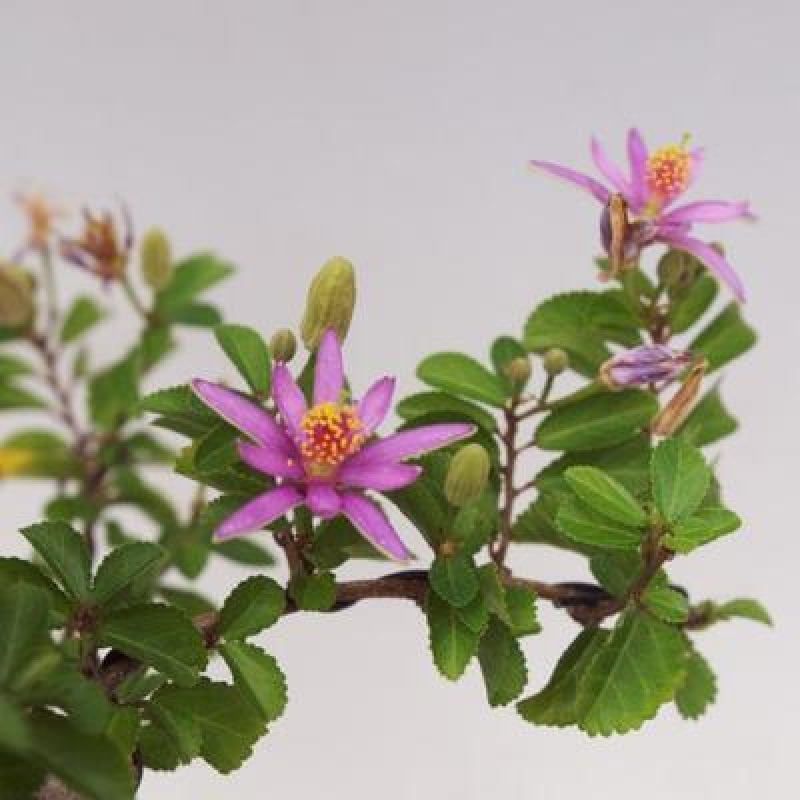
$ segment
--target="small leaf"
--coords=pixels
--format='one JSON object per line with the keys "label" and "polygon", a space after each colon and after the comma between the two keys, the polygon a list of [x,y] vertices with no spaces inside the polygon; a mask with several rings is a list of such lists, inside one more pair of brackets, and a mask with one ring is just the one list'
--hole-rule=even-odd
{"label": "small leaf", "polygon": [[642,599],[647,608],[662,621],[674,624],[683,624],[689,617],[689,603],[685,594],[669,586],[652,585],[645,592]]}
{"label": "small leaf", "polygon": [[490,622],[487,630],[481,639],[478,655],[479,662],[484,679],[489,703],[492,707],[508,705],[522,693],[527,682],[527,670],[525,657],[516,639],[509,630],[501,621],[495,619]]}
{"label": "small leaf", "polygon": [[89,405],[92,421],[100,428],[107,430],[115,428],[136,408],[139,398],[139,384],[141,365],[137,352],[135,352],[110,367],[93,376],[89,384]]}
{"label": "small leaf", "polygon": [[61,342],[65,344],[71,343],[79,338],[107,316],[105,310],[98,306],[92,298],[87,296],[78,296],[66,314],[60,333]]}
{"label": "small leaf", "polygon": [[281,616],[285,609],[285,596],[282,587],[273,580],[265,576],[253,576],[240,583],[227,598],[221,610],[217,630],[220,636],[228,640],[244,639],[273,625]]}
{"label": "small leaf", "polygon": [[140,732],[140,744],[145,762],[149,768],[159,770],[170,770],[189,763],[194,758],[200,754],[203,742],[203,736],[200,726],[194,719],[192,714],[182,709],[173,709],[159,702],[160,692],[148,705],[148,715],[154,723]]}
{"label": "small leaf", "polygon": [[714,607],[713,614],[714,621],[727,620],[738,618],[747,619],[767,625],[772,627],[773,622],[769,613],[763,605],[757,600],[750,598],[737,598]]}
{"label": "small leaf", "polygon": [[715,701],[717,692],[716,679],[711,667],[703,656],[692,648],[686,664],[687,669],[684,681],[675,693],[675,703],[680,715],[687,719],[697,719],[705,713],[708,707]]}
{"label": "small leaf", "polygon": [[643,526],[647,521],[647,515],[627,489],[609,475],[597,468],[586,466],[568,468],[565,473],[566,481],[577,495],[595,511],[617,522],[634,527]]}
{"label": "small leaf", "polygon": [[738,427],[738,423],[725,406],[720,395],[719,388],[715,387],[711,390],[700,400],[679,429],[678,434],[695,447],[704,447],[714,443],[736,431]]}
{"label": "small leaf", "polygon": [[511,631],[516,638],[538,633],[542,630],[537,617],[536,595],[533,591],[522,587],[510,586],[506,588],[506,604],[511,624]]}
{"label": "small leaf", "polygon": [[396,407],[396,412],[404,421],[412,421],[418,418],[434,414],[440,415],[444,418],[449,417],[455,421],[466,421],[471,422],[488,431],[494,432],[497,426],[494,417],[481,407],[461,398],[443,392],[431,391],[412,395],[401,400]]}
{"label": "small leaf", "polygon": [[285,676],[273,657],[254,645],[241,642],[227,642],[220,647],[220,652],[228,665],[238,688],[250,697],[268,722],[275,720],[282,715],[288,700]]}
{"label": "small leaf", "polygon": [[480,585],[474,564],[469,556],[460,552],[447,556],[440,555],[436,557],[429,572],[430,583],[435,592],[444,600],[450,604],[459,608],[468,605],[478,592]]}
{"label": "small leaf", "polygon": [[301,575],[292,580],[289,587],[290,594],[300,609],[307,611],[329,611],[336,602],[337,591],[335,578],[331,572],[323,572],[312,575]]}
{"label": "small leaf", "polygon": [[157,294],[157,309],[169,315],[192,304],[196,297],[229,276],[233,271],[232,267],[210,252],[192,256],[176,266],[172,279],[168,285]]}
{"label": "small leaf", "polygon": [[719,282],[705,271],[698,275],[689,287],[677,289],[672,287],[669,292],[670,298],[668,316],[670,329],[673,334],[683,333],[691,327],[706,313],[713,303],[718,293]]}
{"label": "small leaf", "polygon": [[592,546],[625,549],[637,549],[641,544],[643,535],[639,531],[609,519],[593,511],[589,506],[575,498],[569,498],[560,506],[556,519],[556,525],[563,533],[579,542]]}
{"label": "small leaf", "polygon": [[445,602],[435,592],[429,592],[427,603],[427,619],[429,628],[430,644],[435,664],[442,675],[450,680],[456,680],[462,676],[468,664],[477,651],[481,634],[468,625],[457,609]]}
{"label": "small leaf", "polygon": [[417,375],[422,381],[435,388],[500,408],[505,404],[507,397],[506,388],[502,380],[474,359],[464,354],[452,352],[444,352],[430,355],[417,367]]}
{"label": "small leaf", "polygon": [[21,531],[69,595],[77,599],[86,599],[89,593],[91,577],[90,556],[83,538],[67,524],[59,521],[52,521],[37,524],[26,528]]}
{"label": "small leaf", "polygon": [[692,341],[688,349],[694,353],[705,356],[709,364],[709,372],[718,369],[748,351],[755,344],[757,337],[754,330],[742,319],[740,307],[737,303],[731,303]]}
{"label": "small leaf", "polygon": [[673,551],[680,553],[688,553],[696,548],[737,530],[741,524],[741,520],[735,513],[723,508],[708,507],[700,509],[692,516],[678,523],[664,540],[664,544]]}
{"label": "small leaf", "polygon": [[690,516],[700,505],[708,490],[711,480],[711,473],[701,453],[681,438],[668,438],[661,442],[653,453],[651,464],[651,475],[654,501],[658,510],[668,523],[675,524]]}
{"label": "small leaf", "polygon": [[241,325],[227,324],[218,326],[214,330],[214,334],[220,346],[245,380],[253,392],[265,397],[270,391],[271,366],[271,360],[268,348],[261,336],[254,329]]}
{"label": "small leaf", "polygon": [[165,559],[165,551],[160,546],[150,543],[137,542],[123,545],[110,553],[100,565],[97,571],[92,592],[92,599],[99,605],[107,604],[118,594],[128,588],[133,581],[147,573]]}
{"label": "small leaf", "polygon": [[32,743],[32,736],[28,722],[26,713],[0,694],[0,751],[7,750],[18,753],[27,751]]}
{"label": "small leaf", "polygon": [[19,671],[28,663],[36,649],[49,640],[48,633],[48,598],[44,591],[24,583],[18,583],[0,591],[0,630],[2,634],[0,641],[0,686],[4,686],[17,677]]}
{"label": "small leaf", "polygon": [[0,386],[0,411],[23,410],[35,410],[47,408],[47,404],[44,400],[34,393],[26,389],[3,383]]}
{"label": "small leaf", "polygon": [[275,556],[264,546],[254,541],[243,538],[236,538],[216,543],[212,547],[212,551],[218,555],[235,563],[247,566],[266,567],[275,565],[276,561]]}

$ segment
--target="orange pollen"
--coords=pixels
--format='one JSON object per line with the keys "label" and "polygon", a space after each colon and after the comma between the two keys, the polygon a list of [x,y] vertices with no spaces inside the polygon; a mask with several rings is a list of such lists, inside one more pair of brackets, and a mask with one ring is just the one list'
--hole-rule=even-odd
{"label": "orange pollen", "polygon": [[347,458],[360,450],[366,438],[363,431],[364,427],[354,407],[327,402],[314,406],[305,415],[301,424],[303,435],[300,450],[304,459],[314,472],[322,472],[338,466]]}
{"label": "orange pollen", "polygon": [[663,197],[672,197],[683,192],[687,188],[691,175],[691,156],[684,145],[670,145],[654,151],[647,160],[646,177],[647,186],[653,194]]}

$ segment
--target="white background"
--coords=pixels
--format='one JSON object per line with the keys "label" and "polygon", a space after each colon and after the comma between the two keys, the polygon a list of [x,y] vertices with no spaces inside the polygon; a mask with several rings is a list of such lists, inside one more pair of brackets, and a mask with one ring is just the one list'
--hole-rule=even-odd
{"label": "white background", "polygon": [[[428,349],[461,348],[480,355],[497,332],[518,331],[531,308],[549,293],[592,284],[597,209],[592,200],[529,171],[526,160],[538,156],[588,168],[587,137],[595,131],[619,156],[626,127],[635,122],[654,143],[673,141],[686,131],[708,150],[702,195],[752,201],[762,221],[719,231],[750,289],[747,313],[762,332],[762,345],[725,379],[725,393],[744,425],[740,435],[723,445],[720,466],[729,502],[747,520],[743,532],[674,567],[674,574],[702,596],[759,595],[778,619],[774,631],[739,622],[702,635],[701,646],[720,674],[720,700],[709,716],[697,723],[683,723],[669,710],[638,734],[608,741],[527,726],[512,710],[489,711],[478,675],[451,686],[437,676],[428,658],[424,622],[414,608],[393,602],[366,604],[338,616],[293,616],[263,638],[290,676],[291,705],[244,769],[224,779],[203,766],[146,778],[140,798],[280,797],[373,798],[596,797],[604,800],[789,797],[795,783],[798,652],[796,495],[797,393],[797,266],[800,115],[797,34],[800,15],[794,2],[485,2],[198,2],[2,1],[0,181],[7,194],[21,185],[41,185],[74,202],[128,202],[140,227],[156,222],[168,228],[181,252],[212,245],[242,268],[219,296],[231,319],[270,330],[297,322],[309,274],[331,254],[348,255],[360,270],[360,308],[347,347],[356,387],[388,369],[410,390],[415,365]],[[545,608],[546,634],[526,643],[534,688],[546,680],[557,652],[576,631],[560,614]],[[38,488],[2,486],[3,551],[22,552],[15,529],[37,517]],[[159,380],[165,384],[198,374],[220,378],[226,369],[208,336],[195,336],[191,347]],[[556,578],[580,577],[581,564],[532,550],[514,559],[522,572]],[[9,203],[0,218],[7,253],[16,243],[20,227]],[[207,588],[221,595],[240,575],[220,567],[208,576]],[[63,277],[73,291],[88,279],[72,271]],[[127,328],[104,338],[108,357]]]}

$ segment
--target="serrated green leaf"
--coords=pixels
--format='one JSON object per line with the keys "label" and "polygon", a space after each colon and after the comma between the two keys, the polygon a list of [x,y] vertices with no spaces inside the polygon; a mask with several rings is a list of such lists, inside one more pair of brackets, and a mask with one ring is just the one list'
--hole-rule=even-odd
{"label": "serrated green leaf", "polygon": [[282,715],[288,700],[286,679],[276,660],[270,655],[254,645],[241,642],[227,642],[220,647],[220,651],[234,678],[236,686],[243,692],[249,696],[269,723]]}
{"label": "serrated green leaf", "polygon": [[216,607],[212,601],[204,595],[200,593],[190,589],[168,586],[159,586],[157,590],[158,594],[170,605],[174,606],[189,616],[193,617],[202,614],[215,611]]}
{"label": "serrated green leaf", "polygon": [[668,523],[675,524],[685,519],[696,511],[708,491],[711,481],[711,473],[701,452],[679,437],[664,439],[653,452],[651,464],[651,476],[654,501],[657,509]]}
{"label": "serrated green leaf", "polygon": [[104,646],[112,647],[158,670],[181,686],[190,686],[197,682],[200,671],[206,666],[207,656],[202,637],[188,618],[176,609],[161,605],[151,604],[130,607],[114,612],[104,619],[97,632],[98,643]]}
{"label": "serrated green leaf", "polygon": [[454,352],[443,352],[431,355],[418,365],[417,374],[420,380],[433,387],[453,394],[500,408],[504,406],[507,399],[507,390],[502,380],[470,356]]}
{"label": "serrated green leaf", "polygon": [[556,518],[556,525],[563,533],[581,543],[595,547],[606,548],[616,548],[625,550],[638,548],[642,541],[642,532],[610,519],[596,512],[586,504],[576,498],[570,497],[560,505]]}
{"label": "serrated green leaf", "polygon": [[396,406],[396,412],[403,420],[410,421],[433,414],[448,416],[455,421],[466,421],[471,422],[486,430],[491,432],[495,431],[497,426],[494,417],[481,407],[461,398],[443,392],[431,391],[418,393],[402,399]]}
{"label": "serrated green leaf", "polygon": [[506,590],[506,605],[510,621],[510,627],[514,636],[518,638],[529,635],[539,633],[541,629],[537,615],[537,596],[533,591],[522,587],[508,586]]}
{"label": "serrated green leaf", "polygon": [[239,437],[235,429],[227,423],[223,422],[216,425],[197,441],[193,457],[194,465],[199,472],[211,472],[218,471],[234,464],[240,460],[236,444]]}
{"label": "serrated green leaf", "polygon": [[48,633],[48,616],[49,604],[46,592],[21,582],[0,591],[0,629],[2,633],[0,640],[0,686],[6,685],[17,676],[18,672],[28,661],[36,649],[45,642],[49,642]]}
{"label": "serrated green leaf", "polygon": [[643,567],[642,559],[638,552],[617,551],[595,554],[590,559],[590,569],[600,586],[615,597],[623,597],[639,575]]}
{"label": "serrated green leaf", "polygon": [[599,469],[588,466],[580,466],[567,469],[564,474],[567,482],[574,492],[595,511],[617,522],[634,527],[642,527],[647,521],[647,515],[629,491],[611,476]]}
{"label": "serrated green leaf", "polygon": [[73,342],[78,339],[107,316],[106,311],[102,308],[89,296],[79,296],[73,302],[66,314],[61,328],[60,337],[62,343],[67,344]]}
{"label": "serrated green leaf", "polygon": [[451,605],[461,608],[469,604],[477,594],[480,586],[479,581],[472,558],[460,551],[452,555],[446,556],[440,555],[436,557],[429,571],[429,580],[432,588],[440,597]]}
{"label": "serrated green leaf", "polygon": [[671,533],[664,538],[664,544],[670,549],[679,553],[688,553],[696,548],[737,530],[741,524],[741,520],[735,513],[723,508],[708,507],[699,509],[694,515],[683,520],[675,525]]}
{"label": "serrated green leaf", "polygon": [[36,565],[22,559],[14,558],[0,558],[0,590],[18,583],[23,583],[44,590],[50,602],[51,610],[63,618],[69,612],[70,604],[68,598]]}
{"label": "serrated green leaf", "polygon": [[718,281],[703,270],[695,279],[689,287],[677,289],[672,287],[669,292],[670,298],[668,317],[670,329],[674,335],[683,333],[693,326],[709,309],[717,296],[719,285]]}
{"label": "serrated green leaf", "polygon": [[476,654],[482,633],[466,623],[459,610],[448,604],[433,592],[429,592],[426,609],[431,649],[436,667],[442,675],[450,680],[456,680],[462,676],[472,658]]}
{"label": "serrated green leaf", "polygon": [[605,448],[631,439],[648,425],[658,409],[657,401],[650,393],[636,390],[629,390],[592,396],[554,410],[543,420],[536,431],[535,440],[539,447],[546,450],[584,451]]}
{"label": "serrated green leaf", "polygon": [[713,617],[714,621],[726,620],[737,618],[747,619],[767,625],[772,627],[773,622],[769,613],[763,605],[757,600],[750,598],[737,598],[735,599],[715,606],[713,612]]}
{"label": "serrated green leaf", "polygon": [[755,331],[742,319],[739,303],[731,303],[692,341],[688,349],[697,354],[704,356],[708,361],[710,372],[720,368],[749,350],[756,343],[757,337]]}
{"label": "serrated green leaf", "polygon": [[711,704],[715,701],[717,692],[716,679],[712,669],[705,658],[692,647],[686,663],[686,675],[683,683],[677,690],[675,696],[675,703],[680,715],[687,719],[696,719],[703,715]]}
{"label": "serrated green leaf", "polygon": [[174,709],[159,702],[160,691],[147,706],[147,713],[153,724],[147,728],[142,729],[139,740],[145,763],[149,768],[159,770],[171,770],[188,763],[201,753],[203,742],[203,735],[199,724],[190,712],[181,708]]}
{"label": "serrated green leaf", "polygon": [[646,590],[642,597],[644,604],[656,617],[665,622],[675,624],[683,624],[689,617],[689,606],[688,599],[685,594],[669,586],[663,586],[653,585]]}
{"label": "serrated green leaf", "polygon": [[50,521],[23,528],[22,533],[50,569],[63,588],[74,598],[81,599],[87,598],[90,590],[91,575],[90,556],[83,538],[66,523],[57,521]]}
{"label": "serrated green leaf", "polygon": [[335,603],[337,595],[336,580],[331,572],[323,572],[311,575],[300,575],[293,579],[288,587],[292,598],[300,609],[307,611],[329,611]]}
{"label": "serrated green leaf", "polygon": [[704,395],[689,415],[677,433],[695,447],[704,447],[714,443],[736,431],[738,427],[738,421],[733,417],[725,406],[720,395],[719,387],[715,387]]}
{"label": "serrated green leaf", "polygon": [[507,705],[516,699],[523,691],[527,682],[527,669],[525,657],[516,639],[505,624],[495,619],[490,621],[489,625],[481,640],[478,652],[478,658],[485,684],[489,703],[492,707]]}
{"label": "serrated green leaf", "polygon": [[245,380],[253,392],[262,396],[268,395],[271,381],[271,360],[268,348],[261,336],[254,329],[241,325],[228,324],[219,326],[214,329],[214,334],[220,346]]}
{"label": "serrated green leaf", "polygon": [[159,545],[143,542],[136,542],[123,545],[109,553],[100,565],[97,571],[92,591],[92,600],[99,605],[107,604],[121,592],[128,588],[133,581],[152,570],[165,559],[165,551]]}
{"label": "serrated green leaf", "polygon": [[506,588],[503,584],[498,567],[493,563],[488,563],[478,568],[477,573],[480,583],[480,589],[485,603],[490,613],[497,617],[508,626],[512,626],[512,620],[507,601]]}
{"label": "serrated green leaf", "polygon": [[230,594],[221,609],[217,629],[220,636],[228,640],[238,640],[251,636],[273,625],[281,616],[285,609],[285,595],[282,587],[273,580],[265,576],[253,576],[240,583]]}

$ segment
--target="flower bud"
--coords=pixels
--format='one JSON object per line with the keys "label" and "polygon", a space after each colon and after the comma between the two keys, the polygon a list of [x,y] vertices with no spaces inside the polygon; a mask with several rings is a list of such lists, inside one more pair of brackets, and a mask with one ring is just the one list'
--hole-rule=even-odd
{"label": "flower bud", "polygon": [[171,279],[173,263],[170,242],[166,235],[161,229],[153,228],[146,232],[141,242],[141,270],[145,283],[152,289],[157,291],[165,287]]}
{"label": "flower bud", "polygon": [[504,366],[503,371],[505,375],[515,387],[523,388],[530,378],[532,370],[530,359],[526,356],[520,356],[511,360]]}
{"label": "flower bud", "polygon": [[0,269],[0,325],[13,328],[23,327],[30,322],[34,314],[33,282],[31,277],[25,270],[12,264],[1,264]]}
{"label": "flower bud", "polygon": [[546,372],[551,376],[557,376],[566,370],[569,365],[569,356],[565,351],[559,348],[552,348],[544,353],[543,358],[543,365]]}
{"label": "flower bud", "polygon": [[287,363],[294,357],[297,347],[297,341],[293,332],[289,329],[280,329],[274,333],[270,340],[269,347],[270,352],[274,360],[278,362]]}
{"label": "flower bud", "polygon": [[444,487],[444,493],[450,504],[456,507],[462,507],[468,505],[479,497],[487,486],[490,466],[488,454],[484,447],[476,443],[472,443],[461,448],[453,457],[446,475]]}
{"label": "flower bud", "polygon": [[664,286],[670,289],[685,289],[691,286],[702,267],[699,261],[689,253],[679,250],[669,249],[661,258],[658,263],[657,270],[660,281]]}
{"label": "flower bud", "polygon": [[599,379],[613,390],[636,387],[673,380],[692,362],[693,357],[689,352],[676,350],[660,345],[637,347],[623,352],[606,361],[599,370]]}
{"label": "flower bud", "polygon": [[301,336],[307,348],[312,351],[316,349],[324,332],[331,328],[337,333],[339,340],[343,341],[348,331],[354,310],[356,295],[355,273],[352,264],[343,258],[335,257],[327,262],[315,276],[309,288],[305,312],[301,325]]}
{"label": "flower bud", "polygon": [[708,361],[704,360],[693,367],[681,386],[656,417],[650,428],[653,434],[661,436],[671,436],[679,429],[690,413],[699,394],[708,365]]}

